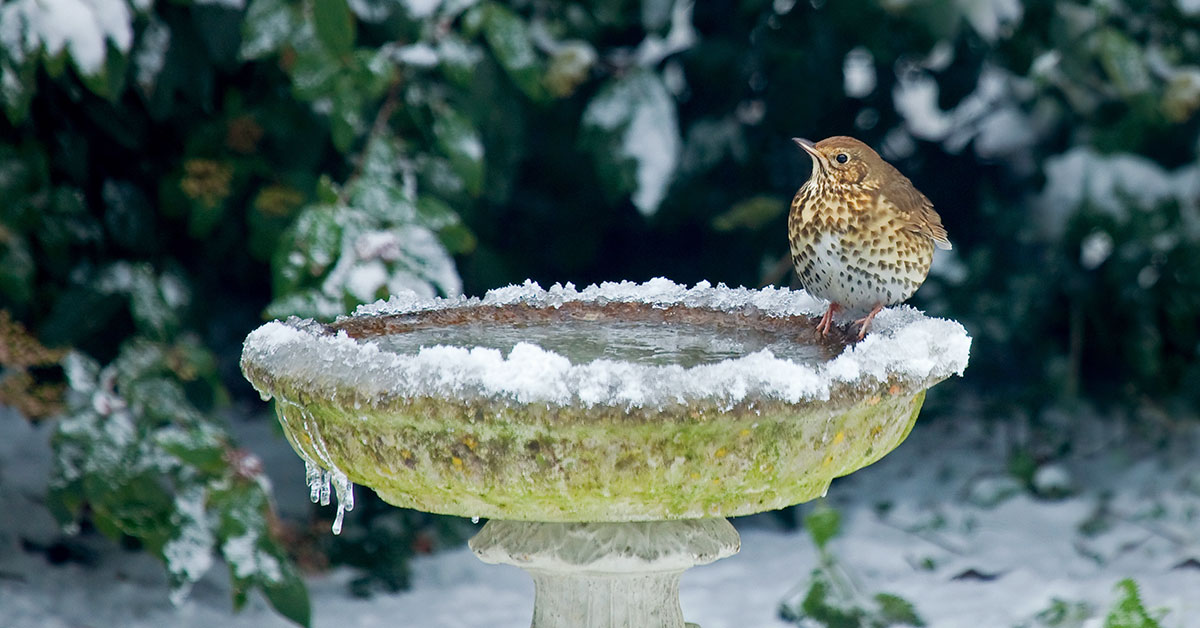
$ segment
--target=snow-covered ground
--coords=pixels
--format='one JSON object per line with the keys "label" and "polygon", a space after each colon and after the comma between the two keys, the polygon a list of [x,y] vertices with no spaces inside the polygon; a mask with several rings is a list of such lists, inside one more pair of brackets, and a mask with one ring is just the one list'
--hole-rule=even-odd
{"label": "snow-covered ground", "polygon": [[[1200,627],[1200,458],[1194,455],[1200,436],[1197,426],[1177,428],[1165,447],[1154,447],[1138,440],[1117,422],[1075,419],[1064,422],[1074,453],[1040,474],[1045,487],[1067,483],[1076,492],[1061,500],[1038,499],[1014,485],[1006,471],[1010,445],[1028,438],[1028,429],[1011,420],[982,420],[968,409],[953,418],[920,421],[907,442],[881,462],[833,484],[827,501],[843,513],[843,532],[831,549],[867,593],[888,592],[909,599],[931,627],[1041,626],[1032,619],[1055,599],[1090,602],[1095,616],[1084,625],[1098,628],[1116,596],[1113,585],[1124,576],[1137,580],[1147,607],[1167,609],[1163,628]],[[84,544],[95,556],[89,564],[50,565],[43,554],[23,547],[50,543],[60,532],[38,501],[49,465],[46,426],[35,429],[15,415],[0,412],[0,628],[287,627],[256,597],[241,614],[232,614],[224,569],[213,569],[179,608],[169,604],[164,573],[156,560],[93,538]],[[347,594],[350,571],[342,568],[310,579],[316,628],[418,627],[523,628],[529,625],[533,596],[532,581],[515,567],[483,565],[465,547],[415,559],[412,590],[361,600]],[[743,546],[739,555],[686,572],[681,594],[685,616],[707,628],[784,627],[776,614],[779,601],[804,582],[815,561],[814,547],[805,533],[781,531],[777,517],[759,516],[738,521]],[[302,462],[260,420],[237,425],[244,442],[263,456],[285,513],[307,507]],[[1079,531],[1086,521],[1094,523],[1091,535]]]}

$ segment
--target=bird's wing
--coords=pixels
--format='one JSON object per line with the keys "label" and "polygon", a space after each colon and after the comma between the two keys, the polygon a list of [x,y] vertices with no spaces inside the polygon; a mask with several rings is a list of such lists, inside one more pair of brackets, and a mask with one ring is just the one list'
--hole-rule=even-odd
{"label": "bird's wing", "polygon": [[908,229],[930,238],[938,248],[951,250],[952,246],[948,239],[948,235],[937,212],[934,210],[932,202],[913,186],[908,179],[900,175],[880,190],[878,202],[892,206],[905,223]]}

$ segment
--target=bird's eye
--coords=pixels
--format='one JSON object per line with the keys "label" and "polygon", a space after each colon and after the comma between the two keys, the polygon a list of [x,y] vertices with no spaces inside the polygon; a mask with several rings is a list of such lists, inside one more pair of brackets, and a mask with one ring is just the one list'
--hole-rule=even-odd
{"label": "bird's eye", "polygon": [[843,164],[847,162],[849,158],[847,154],[843,153],[838,153],[835,158],[838,163],[843,163]]}

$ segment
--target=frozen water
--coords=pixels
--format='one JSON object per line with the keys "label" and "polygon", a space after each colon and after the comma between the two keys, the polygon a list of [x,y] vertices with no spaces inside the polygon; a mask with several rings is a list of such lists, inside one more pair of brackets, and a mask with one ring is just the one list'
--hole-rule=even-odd
{"label": "frozen water", "polygon": [[595,321],[574,321],[569,324],[543,323],[509,327],[472,323],[420,330],[386,336],[374,340],[382,349],[403,355],[416,355],[422,348],[441,345],[466,348],[479,347],[495,349],[508,353],[522,342],[569,357],[572,362],[589,362],[600,359],[625,360],[661,365],[677,364],[685,367],[718,362],[769,349],[773,355],[803,363],[814,363],[819,357],[819,349],[814,345],[793,342],[786,336],[744,328],[717,328],[686,323],[664,324],[646,321],[599,320]]}
{"label": "frozen water", "polygon": [[[611,355],[595,345],[580,355],[563,356],[561,345],[517,334],[488,341],[479,330],[466,329],[457,346],[408,347],[403,353],[378,341],[352,339],[344,333],[325,335],[315,323],[298,319],[266,324],[248,335],[242,361],[263,367],[279,378],[312,383],[317,390],[356,389],[365,399],[431,395],[462,398],[496,397],[522,402],[567,405],[660,406],[706,400],[725,405],[757,399],[793,402],[828,398],[835,385],[865,378],[882,381],[894,376],[919,381],[962,373],[968,360],[970,340],[962,326],[952,321],[930,318],[907,306],[883,310],[866,339],[826,362],[814,362],[770,344],[760,347],[748,342],[738,350],[664,363],[643,355],[655,344],[625,329],[620,333],[638,340],[626,355]],[[359,316],[409,313],[458,307],[521,304],[534,307],[556,307],[567,302],[597,303],[634,302],[660,307],[677,306],[733,311],[753,307],[770,316],[820,316],[825,304],[802,291],[772,288],[753,290],[700,283],[690,288],[659,278],[644,283],[624,282],[588,286],[582,290],[557,284],[546,291],[532,281],[491,291],[482,298],[426,298],[410,292],[356,310]],[[667,351],[679,353],[681,335],[659,327],[649,333],[666,338]],[[333,469],[318,435],[313,439],[320,468]]]}

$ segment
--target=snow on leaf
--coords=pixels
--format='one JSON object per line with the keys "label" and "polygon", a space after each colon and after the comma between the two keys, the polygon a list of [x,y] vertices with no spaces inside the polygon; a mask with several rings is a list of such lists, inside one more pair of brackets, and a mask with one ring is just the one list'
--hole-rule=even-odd
{"label": "snow on leaf", "polygon": [[170,598],[173,604],[178,605],[185,600],[193,584],[206,574],[213,564],[214,537],[206,511],[206,492],[202,486],[193,486],[175,495],[175,511],[172,516],[173,533],[162,549],[162,555],[169,575],[171,587]]}
{"label": "snow on leaf", "polygon": [[585,109],[581,123],[582,131],[593,138],[590,142],[594,160],[602,173],[613,173],[608,178],[618,191],[631,192],[634,205],[645,215],[654,215],[665,196],[679,160],[680,144],[675,104],[659,77],[650,71],[639,71],[612,80],[599,91]]}
{"label": "snow on leaf", "polygon": [[480,134],[470,119],[449,106],[434,108],[434,121],[432,129],[438,148],[449,160],[451,167],[462,180],[468,192],[474,196],[479,194],[483,185],[484,149]]}
{"label": "snow on leaf", "polygon": [[1200,187],[1195,184],[1200,168],[1195,165],[1183,167],[1172,173],[1145,157],[1126,153],[1103,155],[1088,146],[1074,147],[1063,154],[1047,158],[1044,165],[1046,184],[1038,201],[1040,226],[1044,235],[1056,240],[1064,232],[1071,215],[1086,204],[1090,209],[1123,220],[1130,209],[1149,211],[1164,203],[1176,202],[1194,213],[1200,205]]}
{"label": "snow on leaf", "polygon": [[529,28],[523,19],[509,9],[497,3],[490,3],[482,7],[485,11],[483,25],[485,39],[492,50],[497,60],[516,85],[532,100],[542,100],[545,96],[545,90],[542,84],[542,72]]}
{"label": "snow on leaf", "polygon": [[[692,47],[698,39],[698,35],[692,23],[693,0],[675,0],[670,7],[670,27],[665,37],[652,33],[646,36],[636,50],[638,64],[646,68],[652,68],[669,56]],[[649,3],[643,5],[644,11]]]}
{"label": "snow on leaf", "polygon": [[277,582],[282,579],[283,571],[277,558],[259,548],[260,536],[249,530],[242,534],[225,539],[221,546],[222,554],[228,563],[235,578],[246,579],[261,577],[271,582]]}
{"label": "snow on leaf", "polygon": [[251,0],[244,19],[242,31],[242,45],[239,54],[243,60],[252,60],[261,58],[273,53],[285,43],[299,26],[299,17],[285,0]]}
{"label": "snow on leaf", "polygon": [[137,48],[133,56],[136,83],[144,93],[149,94],[153,93],[158,77],[164,66],[167,52],[170,42],[170,30],[164,22],[152,16],[141,36]]}
{"label": "snow on leaf", "polygon": [[194,0],[195,5],[207,5],[216,6],[239,11],[245,7],[245,0]]}
{"label": "snow on leaf", "polygon": [[132,16],[125,0],[16,0],[0,5],[0,46],[19,64],[28,56],[42,52],[51,58],[66,50],[75,66],[85,76],[96,76],[104,72],[108,43],[122,54],[129,53],[133,39]]}
{"label": "snow on leaf", "polygon": [[1023,6],[1020,0],[955,0],[958,8],[969,23],[974,31],[986,40],[992,42],[1011,33],[1020,23],[1023,15]]}

